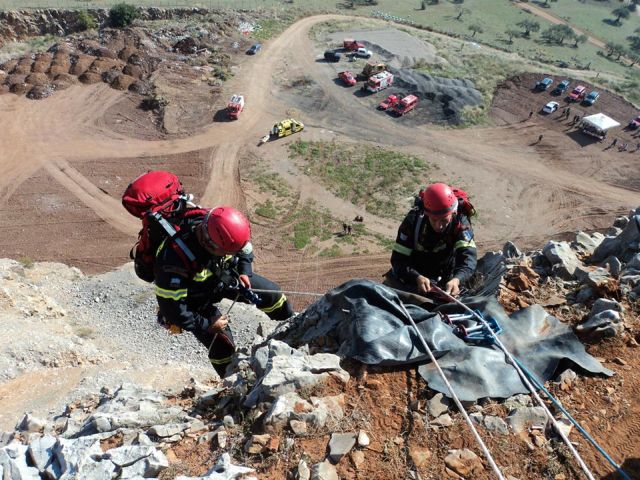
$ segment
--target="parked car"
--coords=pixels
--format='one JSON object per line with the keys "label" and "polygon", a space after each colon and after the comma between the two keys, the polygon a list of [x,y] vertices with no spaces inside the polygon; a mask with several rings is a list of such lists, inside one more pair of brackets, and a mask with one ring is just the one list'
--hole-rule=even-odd
{"label": "parked car", "polygon": [[582,103],[589,106],[594,104],[597,99],[598,99],[600,94],[596,91],[592,91],[585,97]]}
{"label": "parked car", "polygon": [[552,85],[553,81],[553,79],[549,77],[545,77],[545,78],[537,82],[535,86],[535,89],[539,91],[543,91],[548,89],[548,87]]}
{"label": "parked car", "polygon": [[392,108],[398,103],[399,99],[398,95],[394,94],[391,94],[384,100],[378,105],[378,109],[383,110],[387,110],[390,108]]}
{"label": "parked car", "polygon": [[353,52],[355,56],[363,58],[371,58],[372,54],[373,53],[369,50],[365,48],[361,47],[362,48],[359,48]]}
{"label": "parked car", "polygon": [[586,94],[586,87],[581,85],[577,85],[568,96],[568,100],[577,102],[584,98]]}
{"label": "parked car", "polygon": [[638,116],[637,116],[632,120],[629,123],[627,127],[630,129],[634,130],[639,128],[640,126],[640,115]]}
{"label": "parked car", "polygon": [[563,80],[552,90],[551,94],[554,95],[561,95],[567,91],[570,84],[570,80]]}
{"label": "parked car", "polygon": [[248,49],[246,53],[250,55],[254,55],[258,53],[261,49],[262,45],[259,43],[255,43],[257,44],[254,44]]}
{"label": "parked car", "polygon": [[338,77],[348,86],[352,86],[356,84],[356,79],[351,71],[343,71],[338,73]]}
{"label": "parked car", "polygon": [[393,108],[396,115],[401,116],[413,110],[417,105],[419,99],[416,95],[410,94],[401,99]]}
{"label": "parked car", "polygon": [[328,50],[324,52],[324,58],[326,61],[333,62],[339,62],[341,57],[341,53],[333,50]]}
{"label": "parked car", "polygon": [[559,107],[559,103],[554,101],[549,101],[542,109],[543,112],[549,114],[555,112]]}

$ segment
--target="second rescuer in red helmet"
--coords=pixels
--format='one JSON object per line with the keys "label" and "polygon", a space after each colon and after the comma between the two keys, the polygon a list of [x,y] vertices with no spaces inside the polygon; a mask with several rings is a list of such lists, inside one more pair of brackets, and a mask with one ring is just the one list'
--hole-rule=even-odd
{"label": "second rescuer in red helmet", "polygon": [[391,259],[392,270],[386,275],[385,283],[395,288],[423,295],[431,290],[431,283],[434,279],[441,278],[446,292],[454,296],[459,295],[461,283],[469,279],[475,270],[477,263],[477,251],[469,218],[458,209],[460,200],[452,187],[443,183],[434,183],[420,193],[421,201],[406,216],[399,228]]}
{"label": "second rescuer in red helmet", "polygon": [[[175,243],[167,239],[158,250],[154,265],[156,296],[160,312],[166,323],[191,331],[208,350],[210,362],[222,378],[235,350],[235,346],[227,316],[222,314],[215,304],[225,298],[253,303],[272,319],[281,320],[288,318],[293,314],[290,303],[275,283],[252,271],[253,249],[250,239],[251,234],[249,221],[239,210],[228,206],[221,206],[207,211],[202,215],[186,218],[179,224],[178,235],[193,258],[189,258]],[[266,290],[257,296],[250,291],[252,287],[259,290]]]}

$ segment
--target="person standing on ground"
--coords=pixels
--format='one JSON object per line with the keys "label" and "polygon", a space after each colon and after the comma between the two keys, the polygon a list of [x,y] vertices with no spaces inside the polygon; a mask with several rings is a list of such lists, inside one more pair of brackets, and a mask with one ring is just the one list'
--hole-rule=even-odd
{"label": "person standing on ground", "polygon": [[[276,283],[252,272],[253,250],[250,240],[250,225],[245,216],[233,207],[221,206],[210,210],[204,215],[185,220],[180,226],[178,234],[184,249],[168,237],[160,246],[154,262],[155,288],[160,323],[190,331],[208,350],[209,361],[222,378],[235,350],[235,346],[229,324],[228,316],[222,314],[215,304],[223,298],[255,304],[272,319],[283,320],[293,316],[291,305]],[[252,287],[270,292],[256,294],[251,291]]]}
{"label": "person standing on ground", "polygon": [[456,297],[460,292],[460,285],[469,279],[474,272],[477,264],[477,252],[470,221],[467,215],[459,212],[459,200],[450,186],[443,183],[434,183],[423,192],[423,206],[412,208],[400,225],[390,261],[393,268],[386,274],[384,284],[410,293],[425,294],[431,290],[432,281],[440,277],[444,285],[443,290]]}

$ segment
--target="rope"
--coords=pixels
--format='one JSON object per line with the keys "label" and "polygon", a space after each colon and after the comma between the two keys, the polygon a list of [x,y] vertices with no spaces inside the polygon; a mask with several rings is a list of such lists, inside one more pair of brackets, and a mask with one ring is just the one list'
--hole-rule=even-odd
{"label": "rope", "polygon": [[516,361],[490,327],[488,323],[479,315],[467,306],[444,291],[434,284],[432,284],[432,288],[449,298],[462,307],[480,321],[488,330],[496,343],[503,352],[520,376],[523,382],[531,392],[545,412],[556,430],[563,440],[571,452],[589,480],[595,480],[589,469],[566,435],[561,429],[556,420],[551,413],[546,405],[539,396],[534,386],[532,385],[527,376],[520,368]]}
{"label": "rope", "polygon": [[251,291],[258,293],[281,293],[291,295],[305,295],[309,296],[322,297],[325,295],[324,293],[306,292],[286,290],[280,290],[258,289],[253,289],[252,287]]}
{"label": "rope", "polygon": [[552,402],[566,417],[582,434],[604,457],[617,471],[622,476],[624,480],[632,480],[622,469],[606,452],[589,433],[585,431],[583,427],[579,424],[561,404],[527,368],[516,358],[514,358],[522,370],[526,373],[537,388],[543,391]]}
{"label": "rope", "polygon": [[402,303],[400,301],[399,305],[405,315],[408,319],[420,340],[423,347],[428,354],[431,361],[435,366],[438,372],[445,384],[450,394],[469,426],[476,440],[480,446],[484,455],[489,462],[496,475],[500,480],[504,480],[504,477],[499,469],[487,447],[474,426],[472,421],[468,415],[461,402],[455,393],[452,387],[438,363],[432,351],[429,347],[414,321]]}

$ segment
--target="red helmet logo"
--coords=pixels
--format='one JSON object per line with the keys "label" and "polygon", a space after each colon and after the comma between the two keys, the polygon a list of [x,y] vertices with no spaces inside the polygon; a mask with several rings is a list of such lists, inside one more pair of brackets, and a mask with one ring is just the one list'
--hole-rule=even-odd
{"label": "red helmet logo", "polygon": [[443,183],[435,183],[431,185],[424,191],[422,196],[424,208],[428,216],[436,218],[443,218],[448,216],[457,211],[458,201],[451,187]]}
{"label": "red helmet logo", "polygon": [[218,254],[236,254],[241,251],[250,240],[250,225],[248,219],[238,210],[229,206],[221,206],[213,209],[207,214],[201,226],[203,235],[203,239],[206,247]]}

